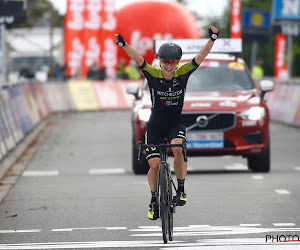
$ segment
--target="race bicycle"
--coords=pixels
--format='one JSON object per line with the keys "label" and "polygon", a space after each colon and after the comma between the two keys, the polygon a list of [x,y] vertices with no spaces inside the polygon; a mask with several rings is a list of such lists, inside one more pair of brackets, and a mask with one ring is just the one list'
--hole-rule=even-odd
{"label": "race bicycle", "polygon": [[162,225],[162,232],[164,244],[168,242],[173,240],[173,213],[175,213],[176,203],[172,195],[173,187],[176,193],[177,189],[172,178],[171,173],[170,166],[167,161],[168,155],[168,148],[175,147],[182,147],[183,157],[184,155],[184,161],[187,162],[186,149],[186,141],[184,140],[182,144],[169,144],[165,143],[157,145],[152,144],[150,145],[139,143],[138,160],[140,160],[141,156],[142,148],[159,148],[160,152],[160,158],[161,160],[159,168],[158,189],[159,215],[161,219]]}

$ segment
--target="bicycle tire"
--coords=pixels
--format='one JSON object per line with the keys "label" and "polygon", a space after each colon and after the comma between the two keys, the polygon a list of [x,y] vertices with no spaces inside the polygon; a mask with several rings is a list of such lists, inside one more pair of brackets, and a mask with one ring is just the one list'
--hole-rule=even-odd
{"label": "bicycle tire", "polygon": [[162,231],[163,239],[164,243],[167,243],[168,239],[168,201],[167,184],[166,167],[167,166],[163,165],[167,163],[161,163],[161,165],[159,169],[159,187],[160,207],[160,216],[162,224]]}
{"label": "bicycle tire", "polygon": [[168,172],[167,176],[168,180],[168,213],[168,232],[169,240],[172,241],[173,239],[173,206],[173,200],[172,189],[172,185],[170,175],[172,173]]}

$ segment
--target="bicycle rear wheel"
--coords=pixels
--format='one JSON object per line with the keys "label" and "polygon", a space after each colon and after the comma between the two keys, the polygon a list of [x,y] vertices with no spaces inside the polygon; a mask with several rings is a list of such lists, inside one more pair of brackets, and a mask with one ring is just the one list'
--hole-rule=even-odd
{"label": "bicycle rear wheel", "polygon": [[161,163],[159,170],[159,186],[160,206],[160,216],[162,223],[162,229],[163,239],[164,243],[167,243],[168,239],[168,231],[169,225],[168,220],[169,222],[168,211],[168,201],[167,182],[167,174],[166,169],[167,169],[165,165],[167,163]]}

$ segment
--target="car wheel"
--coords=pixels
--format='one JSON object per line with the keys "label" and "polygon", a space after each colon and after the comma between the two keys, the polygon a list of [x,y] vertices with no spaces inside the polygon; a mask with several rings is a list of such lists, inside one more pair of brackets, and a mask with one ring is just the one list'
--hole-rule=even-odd
{"label": "car wheel", "polygon": [[270,172],[270,141],[268,141],[268,144],[266,149],[264,153],[249,157],[248,158],[248,167],[254,172]]}
{"label": "car wheel", "polygon": [[149,166],[148,162],[143,154],[142,153],[140,161],[138,161],[138,149],[136,148],[135,139],[133,136],[132,143],[132,164],[133,172],[136,174],[147,174],[150,167]]}

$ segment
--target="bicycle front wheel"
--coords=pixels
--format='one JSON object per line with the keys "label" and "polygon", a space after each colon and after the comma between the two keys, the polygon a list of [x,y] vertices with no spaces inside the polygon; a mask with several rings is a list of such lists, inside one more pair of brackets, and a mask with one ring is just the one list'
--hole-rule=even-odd
{"label": "bicycle front wheel", "polygon": [[162,223],[162,231],[164,243],[167,243],[168,239],[168,231],[169,225],[168,220],[169,222],[168,213],[168,202],[167,181],[167,166],[164,165],[167,163],[161,163],[161,165],[159,169],[159,187],[160,207],[160,216]]}
{"label": "bicycle front wheel", "polygon": [[172,241],[173,239],[173,215],[174,211],[173,210],[174,208],[173,203],[172,188],[172,184],[170,178],[170,171],[167,176],[168,180],[168,186],[167,184],[168,190],[168,223],[168,228],[169,240]]}

